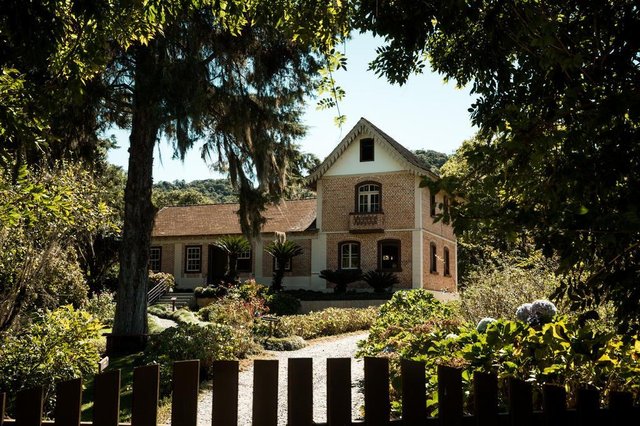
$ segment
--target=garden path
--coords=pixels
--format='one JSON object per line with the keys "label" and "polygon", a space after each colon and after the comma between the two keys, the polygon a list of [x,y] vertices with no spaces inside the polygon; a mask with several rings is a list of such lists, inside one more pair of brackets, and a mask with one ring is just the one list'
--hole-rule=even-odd
{"label": "garden path", "polygon": [[[286,401],[287,397],[287,358],[313,358],[313,379],[314,411],[313,418],[315,422],[326,423],[326,358],[334,358],[347,357],[352,358],[351,374],[352,378],[352,416],[355,420],[360,417],[360,408],[364,403],[364,397],[361,389],[357,386],[364,378],[363,359],[353,359],[357,349],[357,341],[367,338],[368,332],[361,331],[337,336],[327,337],[308,341],[308,346],[300,350],[279,352],[267,351],[254,359],[276,359],[280,361],[278,398],[280,402],[278,408],[278,425],[286,425],[287,413]],[[239,402],[238,425],[251,425],[253,362],[241,362],[244,367],[239,374]],[[202,383],[202,388],[198,404],[198,426],[210,426],[212,416],[212,401],[211,382]]]}

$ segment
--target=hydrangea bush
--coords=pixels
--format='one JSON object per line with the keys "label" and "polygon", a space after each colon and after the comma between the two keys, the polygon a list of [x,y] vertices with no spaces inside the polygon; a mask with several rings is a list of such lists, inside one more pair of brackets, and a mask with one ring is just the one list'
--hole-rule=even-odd
{"label": "hydrangea bush", "polygon": [[[359,355],[388,357],[390,362],[392,408],[399,411],[401,407],[400,397],[401,383],[398,365],[401,358],[424,361],[426,365],[427,389],[429,414],[435,415],[437,407],[437,365],[445,365],[462,368],[464,391],[469,396],[473,391],[471,383],[475,371],[496,373],[500,379],[515,377],[528,381],[538,388],[546,383],[565,384],[571,405],[575,400],[576,390],[586,383],[602,391],[603,400],[614,390],[640,392],[640,341],[599,329],[597,319],[559,316],[556,307],[550,302],[542,299],[520,306],[516,312],[517,320],[484,318],[477,325],[459,320],[454,310],[416,292],[416,295],[403,295],[401,300],[393,300],[381,307],[381,314],[372,328],[369,338],[361,344]],[[410,298],[418,307],[404,306],[405,298]]]}

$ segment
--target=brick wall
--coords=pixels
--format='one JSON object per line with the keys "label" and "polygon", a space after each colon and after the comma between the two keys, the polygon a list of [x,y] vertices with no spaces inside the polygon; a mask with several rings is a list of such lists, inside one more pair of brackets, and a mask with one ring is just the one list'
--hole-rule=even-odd
{"label": "brick wall", "polygon": [[[389,239],[396,239],[400,241],[400,262],[402,271],[396,273],[401,283],[395,288],[411,288],[412,284],[412,233],[409,231],[396,231],[394,232],[389,232],[370,234],[333,233],[327,235],[327,268],[334,270],[338,268],[339,252],[339,243],[349,241],[355,241],[360,243],[361,252],[360,257],[362,271],[367,272],[378,268],[378,241]],[[368,288],[367,283],[357,283],[349,286],[352,288]]]}
{"label": "brick wall", "polygon": [[366,181],[373,181],[381,184],[381,206],[384,213],[385,229],[410,229],[415,227],[415,176],[407,172],[400,173],[385,173],[374,175],[342,176],[326,176],[322,178],[322,231],[328,232],[335,231],[347,231],[349,227],[349,214],[355,212],[356,192],[356,185]]}
{"label": "brick wall", "polygon": [[[311,239],[294,239],[290,238],[304,250],[302,254],[293,258],[292,261],[292,270],[288,272],[285,272],[285,277],[290,276],[311,276],[311,259],[312,255],[311,248]],[[262,276],[266,277],[271,277],[273,273],[273,257],[265,252],[263,255]]]}
{"label": "brick wall", "polygon": [[[423,288],[431,290],[456,292],[456,250],[454,244],[442,238],[423,232],[423,245],[424,249],[423,264]],[[444,249],[446,246],[449,250],[450,266],[450,276],[444,276]],[[430,246],[433,242],[436,247],[436,273],[430,272],[431,260],[431,253]]]}
{"label": "brick wall", "polygon": [[[440,221],[434,223],[430,213],[430,189],[426,187],[422,189],[422,197],[423,227],[429,231],[436,234],[455,241],[456,238],[453,231],[453,227]],[[436,195],[436,204],[440,205],[443,201],[444,196],[441,192]],[[436,214],[442,213],[440,209],[436,207]]]}

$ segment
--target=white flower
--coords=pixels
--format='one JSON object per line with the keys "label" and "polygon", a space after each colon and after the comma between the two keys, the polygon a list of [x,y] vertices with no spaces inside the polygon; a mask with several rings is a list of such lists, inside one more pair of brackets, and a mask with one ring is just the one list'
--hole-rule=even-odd
{"label": "white flower", "polygon": [[540,322],[544,322],[543,323],[551,321],[555,316],[557,312],[557,309],[553,303],[547,300],[535,300],[531,305],[531,310],[532,314],[536,316]]}
{"label": "white flower", "polygon": [[489,324],[494,322],[497,321],[493,318],[489,317],[485,317],[478,322],[476,329],[478,332],[483,333],[485,332]]}
{"label": "white flower", "polygon": [[516,318],[521,321],[525,322],[529,322],[531,321],[532,313],[532,304],[530,303],[526,303],[517,308],[516,313]]}

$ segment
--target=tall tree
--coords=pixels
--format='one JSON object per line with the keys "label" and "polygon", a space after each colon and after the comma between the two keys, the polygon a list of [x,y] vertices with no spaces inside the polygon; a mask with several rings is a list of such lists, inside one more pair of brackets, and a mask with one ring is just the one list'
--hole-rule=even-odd
{"label": "tall tree", "polygon": [[[567,293],[577,308],[613,300],[621,326],[638,326],[640,294],[640,199],[636,196],[640,181],[640,73],[638,26],[640,22],[640,9],[635,1],[591,2],[572,0],[490,2],[483,0],[467,3],[431,1],[417,3],[407,0],[389,2],[361,1],[357,19],[360,29],[369,29],[387,41],[370,67],[398,84],[423,68],[427,57],[433,69],[462,86],[469,84],[477,99],[470,109],[472,121],[481,129],[477,143],[465,148],[464,158],[469,168],[463,179],[444,179],[441,185],[465,198],[465,202],[451,207],[457,232],[480,225],[489,232],[512,236],[527,231],[547,255],[558,254],[565,277],[559,293]],[[493,196],[477,199],[467,197],[469,185]]]}
{"label": "tall tree", "polygon": [[121,342],[125,347],[146,332],[146,291],[150,236],[155,210],[151,200],[153,149],[161,131],[175,141],[176,155],[183,158],[186,151],[197,141],[204,141],[203,157],[214,161],[217,166],[229,172],[232,183],[240,191],[240,222],[246,233],[257,232],[263,222],[260,213],[266,202],[282,194],[291,144],[305,131],[299,123],[303,98],[312,88],[319,63],[311,49],[327,50],[342,33],[346,22],[343,9],[338,2],[327,6],[322,2],[247,2],[236,0],[229,2],[169,3],[159,11],[168,18],[162,35],[122,53],[111,69],[111,87],[118,88],[111,99],[116,122],[131,127],[129,170],[125,196],[125,215],[121,253],[118,301],[114,323],[114,343]]}

